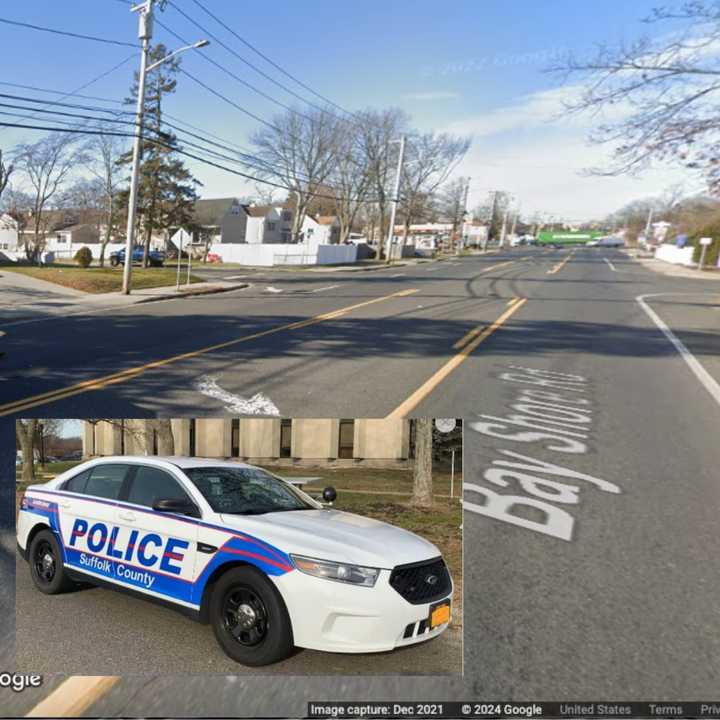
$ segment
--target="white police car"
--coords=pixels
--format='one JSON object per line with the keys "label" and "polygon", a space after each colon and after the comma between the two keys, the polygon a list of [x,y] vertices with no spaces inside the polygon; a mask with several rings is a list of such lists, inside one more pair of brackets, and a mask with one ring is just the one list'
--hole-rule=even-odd
{"label": "white police car", "polygon": [[[364,517],[327,508],[287,482],[255,466],[207,459],[122,456],[98,459],[80,465],[45,484],[29,486],[22,500],[18,520],[17,540],[37,588],[48,595],[61,592],[77,581],[106,584],[167,603],[212,626],[222,648],[232,659],[247,665],[264,665],[285,658],[294,646],[319,650],[350,653],[383,651],[428,640],[449,627],[452,580],[436,546],[405,530]],[[324,499],[334,500],[334,489],[325,488]]]}

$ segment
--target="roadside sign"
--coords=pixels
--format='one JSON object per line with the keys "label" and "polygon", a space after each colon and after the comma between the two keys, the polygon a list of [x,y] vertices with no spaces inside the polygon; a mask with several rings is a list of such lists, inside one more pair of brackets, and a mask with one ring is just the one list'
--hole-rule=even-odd
{"label": "roadside sign", "polygon": [[712,238],[708,237],[704,237],[699,239],[699,244],[702,246],[708,246],[712,244]]}
{"label": "roadside sign", "polygon": [[443,433],[448,433],[452,432],[455,428],[457,424],[455,418],[440,418],[435,420],[435,426],[437,430]]}

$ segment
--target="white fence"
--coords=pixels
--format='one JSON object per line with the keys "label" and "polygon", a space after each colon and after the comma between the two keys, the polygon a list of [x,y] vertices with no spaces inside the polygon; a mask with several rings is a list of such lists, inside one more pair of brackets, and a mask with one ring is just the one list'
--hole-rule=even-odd
{"label": "white fence", "polygon": [[[91,252],[94,260],[99,260],[101,249],[101,243],[73,243],[71,244],[66,244],[61,247],[53,246],[49,244],[43,254],[43,261],[49,264],[53,262],[59,262],[72,260],[79,249],[86,246]],[[109,243],[105,249],[104,257],[107,262],[111,253],[121,250],[125,247],[125,243]]]}
{"label": "white fence", "polygon": [[656,250],[654,258],[675,264],[690,266],[694,266],[693,257],[694,250],[693,246],[688,246],[679,248],[672,244],[661,244]]}
{"label": "white fence", "polygon": [[357,247],[353,245],[318,245],[309,246],[302,244],[248,244],[212,243],[208,252],[219,255],[224,263],[235,263],[251,266],[260,266],[269,267],[279,265],[325,265],[354,263],[357,259]]}

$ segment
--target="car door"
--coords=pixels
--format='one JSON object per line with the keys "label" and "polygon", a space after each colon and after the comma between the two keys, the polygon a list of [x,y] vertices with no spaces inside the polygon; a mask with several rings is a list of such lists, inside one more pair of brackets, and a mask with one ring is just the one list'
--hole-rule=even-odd
{"label": "car door", "polygon": [[115,520],[120,529],[120,546],[126,549],[117,569],[118,580],[142,591],[181,604],[195,607],[192,600],[195,561],[197,549],[198,527],[196,519],[189,516],[152,510],[154,503],[160,499],[176,499],[194,502],[177,478],[164,469],[148,465],[137,465],[131,475],[124,495],[116,510]]}
{"label": "car door", "polygon": [[75,570],[111,581],[115,581],[115,566],[111,552],[116,505],[128,474],[129,466],[121,463],[104,463],[93,467],[71,478],[64,483],[58,496],[58,513],[65,563]]}

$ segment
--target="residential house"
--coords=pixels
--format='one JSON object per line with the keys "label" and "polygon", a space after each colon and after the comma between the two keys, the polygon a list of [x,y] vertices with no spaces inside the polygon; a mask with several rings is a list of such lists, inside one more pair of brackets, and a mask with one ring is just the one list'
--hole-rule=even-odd
{"label": "residential house", "polygon": [[318,216],[315,218],[311,216],[306,216],[301,227],[301,231],[304,242],[311,245],[330,244],[339,244],[340,240],[341,225],[337,216]]}
{"label": "residential house", "polygon": [[0,214],[0,252],[5,251],[12,253],[16,252],[20,249],[18,245],[19,241],[18,224],[16,220],[7,214]]}
{"label": "residential house", "polygon": [[288,205],[249,205],[244,207],[248,217],[246,236],[246,242],[250,244],[287,244],[292,242],[292,233],[293,211]]}

